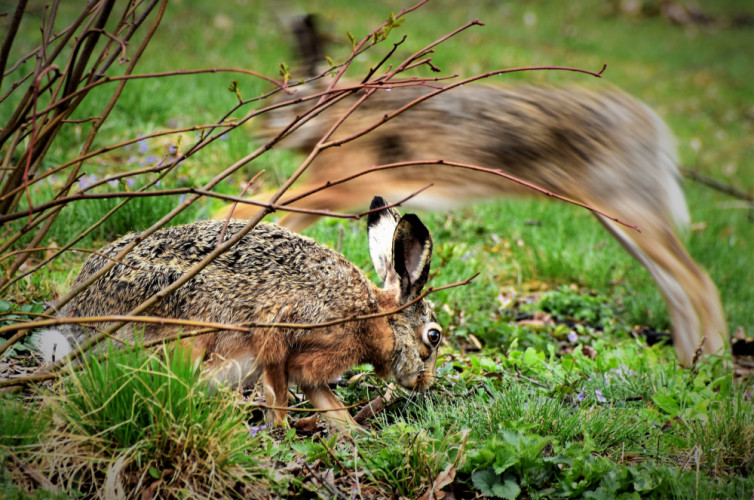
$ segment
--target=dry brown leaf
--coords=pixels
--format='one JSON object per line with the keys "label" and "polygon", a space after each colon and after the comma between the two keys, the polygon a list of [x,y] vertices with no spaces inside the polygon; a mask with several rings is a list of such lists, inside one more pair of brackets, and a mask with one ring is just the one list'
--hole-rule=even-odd
{"label": "dry brown leaf", "polygon": [[455,479],[456,471],[452,464],[448,464],[444,470],[438,475],[427,490],[418,500],[428,500],[431,498],[438,500],[444,499],[448,495],[452,495],[452,492],[442,491],[445,487],[452,484]]}

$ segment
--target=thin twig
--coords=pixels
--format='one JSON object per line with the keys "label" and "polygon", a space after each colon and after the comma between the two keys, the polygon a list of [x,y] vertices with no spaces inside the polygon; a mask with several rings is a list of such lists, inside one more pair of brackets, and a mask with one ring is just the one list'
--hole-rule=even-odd
{"label": "thin twig", "polygon": [[754,202],[754,196],[730,185],[724,183],[701,173],[695,170],[681,167],[680,170],[682,174],[700,183],[723,193],[745,201]]}

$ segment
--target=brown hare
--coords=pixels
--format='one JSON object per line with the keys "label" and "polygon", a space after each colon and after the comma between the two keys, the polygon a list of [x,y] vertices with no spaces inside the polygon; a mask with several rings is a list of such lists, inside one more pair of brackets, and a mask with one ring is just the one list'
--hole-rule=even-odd
{"label": "brown hare", "polygon": [[[427,99],[355,140],[323,151],[311,164],[304,179],[280,200],[281,204],[312,189],[376,165],[407,161],[451,161],[499,170],[557,194],[574,199],[640,228],[641,233],[598,215],[597,219],[654,278],[668,307],[672,323],[673,343],[682,364],[690,365],[699,346],[707,353],[721,353],[728,335],[718,292],[708,275],[690,257],[676,231],[690,220],[678,172],[674,137],[662,120],[644,104],[616,89],[592,90],[576,86],[547,86],[525,85],[495,86],[468,84]],[[380,192],[394,202],[432,183],[431,187],[404,204],[423,209],[439,209],[511,195],[531,195],[534,191],[493,174],[434,164],[427,164],[374,172],[324,189],[292,203],[293,207],[342,211],[360,209],[365,193]],[[331,140],[342,139],[380,122],[382,118],[434,90],[425,86],[387,86],[370,96],[337,130]],[[362,94],[354,93],[318,115],[287,137],[281,145],[309,153],[315,144]],[[266,114],[260,130],[263,136],[273,137],[302,114],[305,102]],[[296,232],[316,221],[316,215],[289,213],[278,222]],[[320,79],[297,88],[291,99],[324,91],[329,79]],[[316,38],[309,33],[300,45],[310,70],[317,55]],[[258,211],[253,204],[233,207],[233,217],[248,218]],[[228,216],[231,206],[215,215]],[[257,201],[266,201],[270,195],[258,195]],[[313,27],[304,25],[299,31],[305,33]]]}
{"label": "brown hare", "polygon": [[[288,384],[298,385],[316,409],[331,410],[324,415],[340,426],[356,424],[327,384],[355,364],[370,363],[380,377],[394,376],[398,383],[409,389],[424,390],[433,385],[441,329],[427,300],[417,300],[428,279],[432,247],[430,232],[414,214],[399,215],[393,207],[372,212],[368,218],[368,238],[374,266],[385,285],[382,289],[369,282],[364,272],[336,252],[277,225],[260,223],[234,246],[214,260],[186,284],[146,311],[152,316],[239,325],[255,323],[283,323],[312,324],[367,315],[371,317],[319,328],[251,327],[247,332],[221,331],[181,340],[191,346],[193,359],[200,360],[216,382],[252,384],[260,377],[273,423],[285,424]],[[245,226],[243,222],[231,220],[224,229],[224,221],[204,221],[163,229],[146,238],[106,274],[62,308],[60,317],[80,317],[124,314],[177,279],[216,247],[222,237],[225,241]],[[54,343],[82,344],[98,328],[107,328],[107,322],[90,327],[76,326],[43,332],[36,337],[42,351],[50,355]],[[75,281],[81,283],[140,235],[134,232],[110,244],[86,261]],[[159,339],[178,332],[175,326],[148,324],[144,326],[144,342]],[[120,339],[133,340],[133,326],[129,325],[117,331]],[[383,199],[375,196],[371,209],[387,206]],[[392,312],[404,306],[399,312],[380,316],[375,314]],[[58,354],[66,347],[58,344]]]}

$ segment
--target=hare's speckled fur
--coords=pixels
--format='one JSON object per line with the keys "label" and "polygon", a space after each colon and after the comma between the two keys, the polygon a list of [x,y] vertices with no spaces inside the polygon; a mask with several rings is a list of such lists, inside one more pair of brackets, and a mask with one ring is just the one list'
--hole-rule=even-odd
{"label": "hare's speckled fur", "polygon": [[[371,283],[362,271],[338,253],[277,225],[259,224],[237,244],[217,258],[187,283],[146,312],[151,316],[197,320],[238,325],[246,323],[317,323],[393,310],[417,297],[427,280],[432,244],[430,235],[418,218],[409,214],[401,218],[395,209],[385,209],[369,216],[370,249],[386,285],[383,290]],[[411,389],[425,390],[433,383],[440,332],[429,303],[423,299],[395,314],[308,330],[289,328],[251,328],[248,332],[224,331],[182,340],[192,345],[193,358],[202,359],[215,378],[232,383],[254,383],[261,375],[269,406],[285,408],[289,383],[299,385],[315,407],[336,410],[326,414],[339,423],[354,423],[348,413],[326,385],[351,366],[370,362],[381,377],[394,375],[399,383]],[[124,259],[59,311],[62,317],[79,317],[124,314],[177,279],[216,247],[223,230],[226,241],[246,224],[232,219],[224,229],[225,221],[204,221],[160,230],[139,243]],[[121,238],[87,260],[75,282],[79,283],[100,269],[140,234],[134,233]],[[144,326],[144,341],[162,338],[177,331],[176,327],[148,324]],[[81,344],[94,330],[76,326],[61,330],[73,344]],[[133,340],[133,327],[125,326],[117,335],[123,340]],[[279,424],[285,420],[285,410],[272,410],[272,419]],[[384,201],[375,197],[374,208],[386,205]]]}

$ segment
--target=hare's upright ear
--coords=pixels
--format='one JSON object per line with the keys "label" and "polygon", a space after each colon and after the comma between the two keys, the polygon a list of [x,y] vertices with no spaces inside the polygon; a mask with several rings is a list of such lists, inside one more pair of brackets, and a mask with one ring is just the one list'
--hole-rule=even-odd
{"label": "hare's upright ear", "polygon": [[327,69],[324,48],[324,38],[318,29],[318,20],[316,15],[312,14],[308,14],[295,17],[290,28],[295,40],[301,67],[299,69],[305,77],[310,77],[318,75]]}
{"label": "hare's upright ear", "polygon": [[[400,213],[394,208],[386,208],[382,210],[369,213],[367,223],[370,254],[376,271],[384,283],[384,288],[394,288],[399,286],[399,278],[395,271],[393,263],[393,245],[394,235],[400,219]],[[375,195],[370,206],[371,211],[389,204],[381,197]]]}
{"label": "hare's upright ear", "polygon": [[[376,271],[384,281],[384,289],[400,292],[400,301],[405,302],[418,296],[428,279],[433,244],[430,233],[415,214],[406,214],[401,218],[396,208],[387,208],[370,213],[368,217],[368,229],[370,252]],[[370,211],[388,205],[384,199],[378,196],[372,200]]]}
{"label": "hare's upright ear", "polygon": [[401,302],[406,302],[418,296],[428,281],[433,243],[429,231],[415,214],[405,214],[399,222],[395,230],[393,241],[393,266],[399,278]]}

